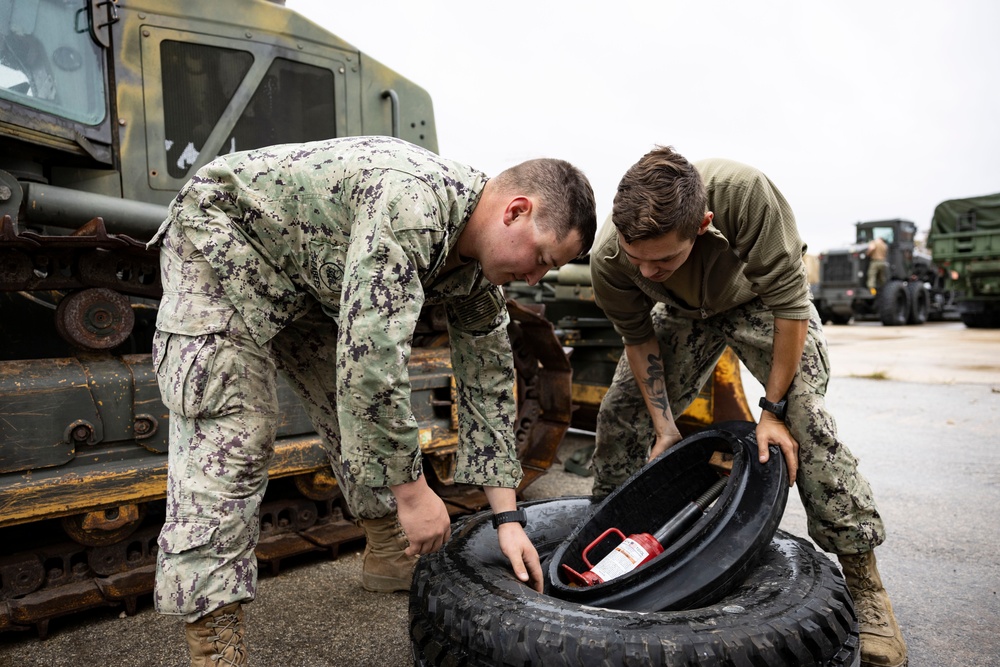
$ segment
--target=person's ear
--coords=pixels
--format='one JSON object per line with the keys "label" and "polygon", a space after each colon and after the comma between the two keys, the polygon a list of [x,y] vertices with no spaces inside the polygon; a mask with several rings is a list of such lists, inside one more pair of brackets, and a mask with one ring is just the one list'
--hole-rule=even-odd
{"label": "person's ear", "polygon": [[698,235],[704,234],[709,225],[712,221],[714,217],[714,213],[710,211],[706,213],[704,218],[698,229],[697,234]]}
{"label": "person's ear", "polygon": [[522,195],[511,200],[506,207],[504,214],[504,225],[510,225],[521,216],[530,214],[532,207],[532,203],[530,199]]}

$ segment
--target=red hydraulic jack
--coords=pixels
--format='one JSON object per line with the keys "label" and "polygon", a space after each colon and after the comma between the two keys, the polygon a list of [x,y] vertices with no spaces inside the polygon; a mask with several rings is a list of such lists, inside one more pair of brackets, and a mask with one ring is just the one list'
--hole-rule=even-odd
{"label": "red hydraulic jack", "polygon": [[[564,563],[561,567],[567,575],[571,585],[592,586],[605,582],[628,573],[654,558],[664,551],[664,546],[681,534],[704,513],[707,508],[721,493],[727,482],[727,478],[722,478],[717,481],[704,493],[664,524],[655,534],[639,533],[627,537],[617,528],[610,528],[597,537],[583,552],[582,558],[589,570],[581,573],[574,570]],[[596,565],[590,563],[588,555],[591,550],[610,534],[617,534],[623,541]]]}

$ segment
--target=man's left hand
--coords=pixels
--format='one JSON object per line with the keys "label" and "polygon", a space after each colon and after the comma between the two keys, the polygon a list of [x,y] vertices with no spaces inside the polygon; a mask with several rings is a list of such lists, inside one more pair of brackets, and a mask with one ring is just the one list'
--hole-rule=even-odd
{"label": "man's left hand", "polygon": [[760,463],[766,463],[769,459],[769,444],[778,446],[785,459],[788,470],[790,486],[794,485],[798,467],[798,454],[799,446],[797,442],[791,435],[785,423],[770,413],[764,411],[756,428],[756,437],[758,445]]}
{"label": "man's left hand", "polygon": [[511,563],[513,571],[519,580],[530,585],[534,590],[540,593],[543,591],[543,580],[539,557],[535,548],[519,523],[506,523],[498,527],[498,538],[501,550]]}

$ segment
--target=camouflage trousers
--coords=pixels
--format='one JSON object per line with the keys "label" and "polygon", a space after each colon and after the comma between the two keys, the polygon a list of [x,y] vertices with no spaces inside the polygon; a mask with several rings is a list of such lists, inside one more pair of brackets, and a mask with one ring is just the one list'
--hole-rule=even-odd
{"label": "camouflage trousers", "polygon": [[869,289],[877,289],[882,287],[888,282],[889,276],[889,266],[887,262],[883,260],[871,260],[867,272],[867,280],[866,284]]}
{"label": "camouflage trousers", "polygon": [[217,277],[198,251],[173,224],[163,239],[161,269],[164,292],[183,295],[171,312],[161,311],[153,346],[153,361],[163,402],[170,412],[166,521],[159,537],[154,599],[157,610],[191,622],[229,603],[254,599],[258,570],[254,550],[259,538],[259,508],[266,487],[278,424],[277,371],[281,371],[301,400],[330,457],[335,475],[355,516],[375,519],[396,510],[391,490],[352,485],[340,467],[340,435],[335,406],[337,329],[334,321],[315,308],[264,345],[257,345],[248,333],[242,317],[229,303]]}
{"label": "camouflage trousers", "polygon": [[[829,376],[828,351],[818,315],[813,307],[802,361],[788,394],[787,426],[799,445],[799,468],[796,485],[807,514],[809,536],[824,550],[838,554],[854,554],[871,550],[885,539],[885,531],[868,483],[857,469],[857,460],[837,436],[836,423],[825,407],[825,394]],[[771,366],[774,318],[758,298],[747,304],[703,320],[693,320],[674,315],[666,304],[657,304],[652,311],[654,328],[662,352],[672,415],[679,416],[695,398],[728,344],[758,381],[765,385]],[[597,447],[593,461],[595,475],[594,494],[605,496],[646,463],[654,435],[652,421],[624,353],[597,417]]]}

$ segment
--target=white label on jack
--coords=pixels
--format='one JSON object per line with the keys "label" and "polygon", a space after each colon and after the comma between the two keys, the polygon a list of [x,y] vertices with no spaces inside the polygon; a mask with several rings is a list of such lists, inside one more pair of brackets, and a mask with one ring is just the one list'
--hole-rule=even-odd
{"label": "white label on jack", "polygon": [[649,552],[631,538],[627,538],[595,566],[592,568],[592,572],[605,582],[625,574],[633,570],[649,556]]}

